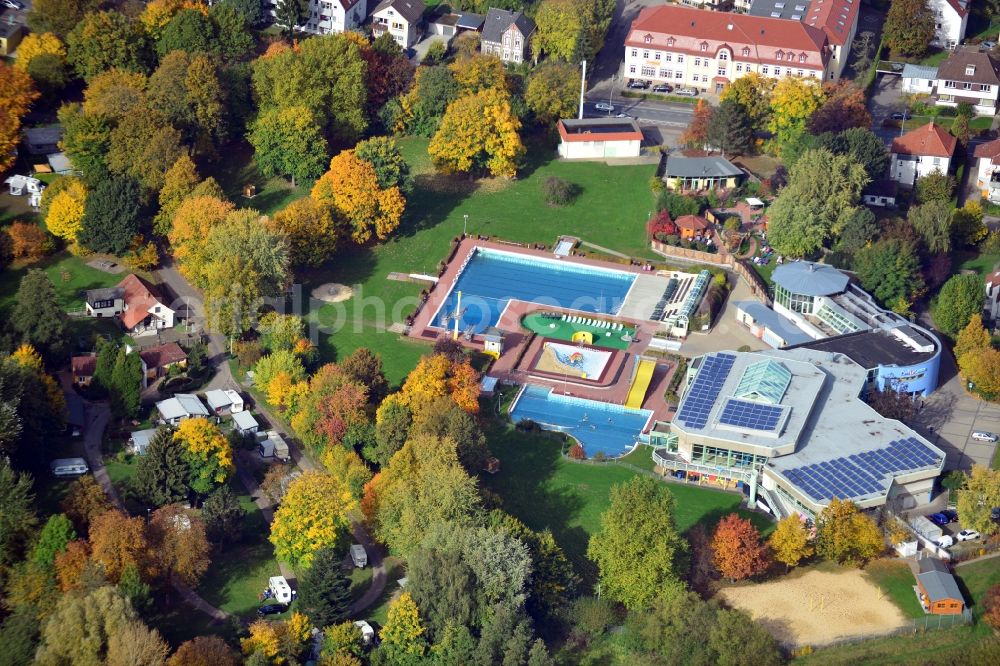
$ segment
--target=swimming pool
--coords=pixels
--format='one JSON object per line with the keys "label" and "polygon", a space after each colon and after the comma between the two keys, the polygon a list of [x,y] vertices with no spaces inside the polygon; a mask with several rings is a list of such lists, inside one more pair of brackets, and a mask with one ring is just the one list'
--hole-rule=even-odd
{"label": "swimming pool", "polygon": [[549,430],[556,430],[567,433],[579,441],[588,457],[592,457],[600,452],[609,457],[618,456],[629,450],[639,438],[653,412],[646,410],[635,410],[618,405],[569,396],[553,394],[549,387],[529,384],[524,387],[510,414],[511,418],[515,423],[523,419],[529,419]]}
{"label": "swimming pool", "polygon": [[477,248],[460,273],[447,298],[432,319],[433,325],[441,327],[455,326],[448,319],[455,311],[458,291],[462,291],[460,329],[466,331],[480,332],[495,324],[509,301],[513,299],[593,313],[616,315],[635,280],[635,275],[627,272],[568,263],[556,260],[482,248]]}

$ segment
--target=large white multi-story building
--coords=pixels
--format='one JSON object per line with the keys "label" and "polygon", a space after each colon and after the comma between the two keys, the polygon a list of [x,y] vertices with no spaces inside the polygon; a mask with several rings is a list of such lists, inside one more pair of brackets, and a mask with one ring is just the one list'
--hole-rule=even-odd
{"label": "large white multi-story building", "polygon": [[831,55],[826,36],[822,30],[798,21],[687,8],[675,5],[644,8],[633,22],[625,41],[625,77],[696,88],[703,92],[721,92],[727,84],[752,71],[771,77],[795,76],[814,79],[818,83],[826,78]]}
{"label": "large white multi-story building", "polygon": [[[367,0],[309,0],[308,13],[303,24],[297,27],[302,31],[321,35],[342,32],[360,27],[367,18]],[[266,11],[272,18],[276,18],[277,0],[271,0],[264,5]]]}
{"label": "large white multi-story building", "polygon": [[977,115],[990,116],[995,115],[1000,94],[1000,63],[987,52],[973,46],[959,47],[939,66],[935,85],[936,101],[937,105],[954,107],[963,102],[970,104]]}
{"label": "large white multi-story building", "polygon": [[935,17],[935,36],[931,43],[936,46],[949,49],[954,48],[961,43],[965,35],[969,13],[969,0],[928,0],[928,5]]}
{"label": "large white multi-story building", "polygon": [[841,76],[850,56],[851,46],[857,31],[861,0],[753,0],[747,10],[749,14],[761,17],[780,18],[802,22],[810,26],[821,29],[827,37],[831,55],[831,61],[827,71],[827,79],[836,80]]}

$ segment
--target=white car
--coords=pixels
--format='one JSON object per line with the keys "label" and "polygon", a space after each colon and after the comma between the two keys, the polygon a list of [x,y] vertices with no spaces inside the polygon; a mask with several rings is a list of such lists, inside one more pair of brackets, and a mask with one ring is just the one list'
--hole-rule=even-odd
{"label": "white car", "polygon": [[957,541],[961,542],[979,539],[981,535],[978,531],[969,529],[960,531],[956,536]]}
{"label": "white car", "polygon": [[971,434],[971,438],[974,440],[992,443],[996,442],[998,440],[998,436],[992,432],[984,431],[975,431]]}
{"label": "white car", "polygon": [[614,112],[615,107],[609,103],[599,102],[594,105],[595,109],[602,111]]}
{"label": "white car", "polygon": [[4,7],[17,10],[21,10],[24,9],[24,5],[18,0],[1,0]]}
{"label": "white car", "polygon": [[955,542],[953,537],[950,535],[944,535],[937,541],[937,545],[941,548],[948,548],[954,545]]}

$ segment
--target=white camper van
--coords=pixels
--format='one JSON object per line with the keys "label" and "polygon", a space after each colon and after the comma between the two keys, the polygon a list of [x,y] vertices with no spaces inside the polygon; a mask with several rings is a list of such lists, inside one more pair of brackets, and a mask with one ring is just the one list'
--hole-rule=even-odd
{"label": "white camper van", "polygon": [[360,568],[366,567],[368,558],[364,546],[359,544],[355,544],[350,547],[350,556],[355,567]]}
{"label": "white camper van", "polygon": [[89,472],[89,468],[84,458],[64,458],[51,461],[50,466],[52,473],[56,476],[76,476],[85,474]]}
{"label": "white camper van", "polygon": [[269,589],[274,600],[285,605],[290,604],[294,597],[294,593],[287,581],[283,576],[274,576],[269,578]]}

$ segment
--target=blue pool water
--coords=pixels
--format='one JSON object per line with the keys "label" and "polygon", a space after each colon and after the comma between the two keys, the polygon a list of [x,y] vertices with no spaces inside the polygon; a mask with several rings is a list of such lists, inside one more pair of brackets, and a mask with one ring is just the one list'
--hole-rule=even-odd
{"label": "blue pool water", "polygon": [[546,429],[564,432],[577,439],[583,447],[587,456],[592,457],[599,452],[609,457],[624,454],[638,440],[652,411],[630,409],[623,406],[574,397],[553,394],[548,387],[528,384],[524,389],[510,414],[515,423],[523,419],[531,419]]}
{"label": "blue pool water", "polygon": [[478,248],[460,274],[447,298],[433,319],[434,325],[442,327],[454,326],[454,322],[447,319],[455,312],[458,291],[462,291],[460,330],[480,332],[495,324],[506,305],[512,299],[600,314],[616,314],[635,279],[635,275],[622,271],[570,264],[552,260],[487,249]]}

